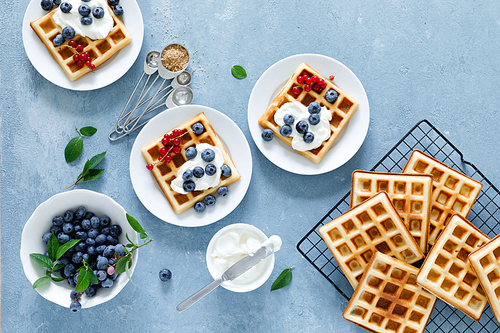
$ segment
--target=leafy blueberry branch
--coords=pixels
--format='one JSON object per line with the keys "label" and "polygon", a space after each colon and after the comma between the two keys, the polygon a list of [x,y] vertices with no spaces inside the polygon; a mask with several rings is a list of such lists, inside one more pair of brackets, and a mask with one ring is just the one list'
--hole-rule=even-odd
{"label": "leafy blueberry branch", "polygon": [[75,183],[69,186],[64,189],[65,190],[81,182],[85,182],[94,180],[101,176],[105,169],[94,169],[102,160],[105,157],[106,151],[105,152],[98,154],[94,156],[89,160],[87,160],[84,166],[83,170],[78,177]]}
{"label": "leafy blueberry branch", "polygon": [[97,129],[91,126],[86,126],[79,130],[75,126],[75,129],[79,135],[79,136],[72,138],[67,145],[64,152],[66,163],[70,163],[77,159],[80,155],[82,151],[83,147],[83,136],[89,137],[93,135],[97,132]]}
{"label": "leafy blueberry branch", "polygon": [[286,286],[291,282],[292,278],[292,270],[294,266],[291,267],[286,269],[282,271],[275,281],[273,283],[271,287],[271,291],[277,290],[282,288]]}

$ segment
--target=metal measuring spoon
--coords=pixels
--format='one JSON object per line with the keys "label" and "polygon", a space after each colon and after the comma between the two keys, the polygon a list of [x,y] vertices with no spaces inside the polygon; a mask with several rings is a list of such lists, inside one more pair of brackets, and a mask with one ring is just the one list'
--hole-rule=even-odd
{"label": "metal measuring spoon", "polygon": [[[170,103],[170,106],[165,103],[163,103],[155,107],[158,103],[166,97],[168,97],[167,100],[168,100],[174,91],[182,87],[186,87],[190,84],[192,79],[191,75],[188,71],[184,71],[178,75],[175,80],[173,80],[169,87],[173,88],[169,91],[149,107],[151,108],[145,111],[148,113],[157,109],[165,104],[167,108],[175,106]],[[191,102],[193,98],[193,93],[191,89],[189,89],[191,92]],[[190,104],[190,102],[188,103],[184,103],[186,104]]]}

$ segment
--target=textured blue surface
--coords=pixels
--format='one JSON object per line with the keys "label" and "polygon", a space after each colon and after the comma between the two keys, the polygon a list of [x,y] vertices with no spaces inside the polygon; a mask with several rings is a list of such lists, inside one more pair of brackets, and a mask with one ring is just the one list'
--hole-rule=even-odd
{"label": "textured blue surface", "polygon": [[[48,82],[33,68],[22,47],[21,23],[28,1],[2,1],[0,12],[1,125],[2,327],[3,332],[53,332],[71,329],[80,331],[265,332],[324,332],[331,331],[362,332],[340,316],[347,303],[336,291],[295,249],[296,244],[313,225],[348,191],[351,172],[356,169],[369,169],[419,120],[426,118],[442,132],[496,185],[500,184],[499,164],[500,46],[500,3],[496,1],[398,1],[384,0],[374,3],[350,1],[162,1],[141,0],[139,4],[144,18],[145,36],[142,50],[134,66],[118,82],[97,91],[77,92],[62,89]],[[200,228],[183,228],[166,224],[149,213],[136,197],[129,178],[128,159],[135,135],[112,144],[107,137],[142,70],[143,60],[148,51],[161,48],[169,42],[183,42],[191,52],[195,103],[210,106],[228,115],[241,128],[250,144],[254,165],[252,181],[245,198],[236,210],[219,222]],[[101,179],[78,186],[108,194],[143,223],[155,241],[143,250],[134,277],[135,286],[129,283],[119,295],[108,303],[74,314],[45,300],[34,291],[23,273],[19,257],[19,244],[23,225],[38,205],[70,184],[80,171],[85,159],[104,150],[109,151],[102,165],[107,169]],[[355,73],[365,87],[371,107],[370,128],[365,142],[357,154],[341,168],[320,176],[294,175],[277,168],[262,155],[253,142],[246,121],[247,104],[253,84],[268,67],[282,58],[299,53],[320,53],[341,61]],[[205,264],[205,250],[212,235],[224,226],[236,222],[252,223],[269,235],[278,234],[284,240],[283,248],[276,256],[275,272],[264,286],[250,293],[238,294],[220,288],[183,314],[176,313],[175,306],[211,280]],[[98,134],[85,140],[83,156],[69,165],[64,162],[63,151],[66,143],[75,135],[74,127],[97,126]],[[270,293],[270,285],[283,268],[294,266],[293,281],[287,288]],[[229,70],[235,64],[243,65],[249,75],[245,80],[235,80]],[[167,266],[174,276],[167,284],[159,281],[158,272]]]}

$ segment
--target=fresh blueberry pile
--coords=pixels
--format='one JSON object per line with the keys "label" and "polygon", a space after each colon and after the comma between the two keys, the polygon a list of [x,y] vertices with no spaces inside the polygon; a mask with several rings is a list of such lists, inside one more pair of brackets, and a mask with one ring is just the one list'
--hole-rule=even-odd
{"label": "fresh blueberry pile", "polygon": [[[52,221],[52,225],[49,231],[42,236],[43,243],[47,244],[52,233],[56,236],[61,245],[73,239],[78,239],[81,241],[71,248],[59,259],[59,263],[65,266],[59,270],[62,277],[66,279],[69,285],[74,289],[76,285],[78,276],[77,270],[83,265],[82,261],[86,261],[89,266],[97,277],[99,282],[98,284],[90,284],[88,288],[83,292],[88,297],[94,297],[99,288],[110,288],[118,276],[115,272],[115,266],[118,259],[125,255],[125,246],[119,243],[118,237],[123,232],[119,225],[112,225],[109,217],[105,216],[98,217],[91,212],[86,211],[86,207],[79,207],[76,211],[68,210],[61,216],[55,216]],[[76,293],[74,290],[69,294],[72,301],[70,309],[75,312],[81,308],[79,301],[83,293]],[[48,256],[48,252],[44,253]]]}
{"label": "fresh blueberry pile", "polygon": [[42,0],[41,2],[41,6],[43,10],[50,11],[55,7],[59,6],[61,4],[61,0]]}

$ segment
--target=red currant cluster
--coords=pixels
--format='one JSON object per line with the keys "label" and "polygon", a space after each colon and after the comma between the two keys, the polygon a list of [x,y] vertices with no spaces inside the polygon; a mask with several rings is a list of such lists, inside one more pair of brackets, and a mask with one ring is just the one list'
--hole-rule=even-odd
{"label": "red currant cluster", "polygon": [[292,91],[294,95],[299,95],[303,89],[307,92],[313,90],[319,93],[322,89],[326,88],[326,84],[324,80],[315,75],[311,77],[310,77],[306,74],[302,75],[297,77],[297,83],[301,85],[302,86],[297,86],[293,87]]}
{"label": "red currant cluster", "polygon": [[334,76],[332,75],[330,75],[329,78],[330,81],[333,81],[334,80]]}
{"label": "red currant cluster", "polygon": [[160,162],[166,161],[167,163],[171,162],[172,158],[170,154],[171,152],[178,155],[181,151],[180,143],[180,139],[178,139],[188,132],[187,131],[183,132],[184,131],[179,129],[175,129],[169,134],[165,134],[161,141],[164,146],[160,150],[160,156],[157,163],[153,164],[148,164],[147,167],[148,170],[152,170],[155,164]]}
{"label": "red currant cluster", "polygon": [[96,69],[94,64],[92,64],[92,60],[90,55],[88,51],[83,53],[84,47],[80,44],[75,44],[77,43],[73,40],[72,40],[68,42],[68,46],[75,48],[75,50],[80,54],[74,54],[73,59],[77,65],[77,66],[81,68],[86,65],[92,70]]}

